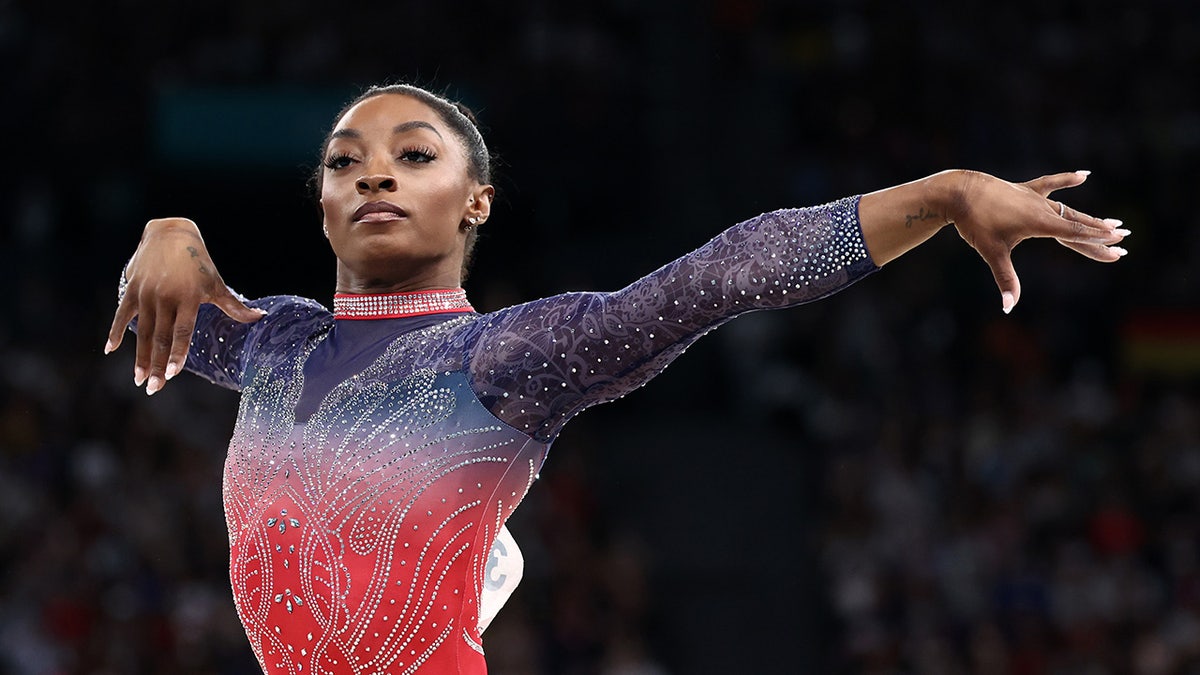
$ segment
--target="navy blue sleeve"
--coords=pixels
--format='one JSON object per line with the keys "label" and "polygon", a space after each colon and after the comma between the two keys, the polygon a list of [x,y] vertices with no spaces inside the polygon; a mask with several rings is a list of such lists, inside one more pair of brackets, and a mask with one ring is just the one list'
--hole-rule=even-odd
{"label": "navy blue sleeve", "polygon": [[614,293],[569,293],[490,313],[463,337],[477,394],[499,418],[537,439],[552,440],[567,420],[587,407],[621,397],[654,377],[700,336],[743,312],[797,305],[827,297],[878,269],[867,252],[858,218],[858,196],[821,206],[770,212],[731,227],[701,247]]}

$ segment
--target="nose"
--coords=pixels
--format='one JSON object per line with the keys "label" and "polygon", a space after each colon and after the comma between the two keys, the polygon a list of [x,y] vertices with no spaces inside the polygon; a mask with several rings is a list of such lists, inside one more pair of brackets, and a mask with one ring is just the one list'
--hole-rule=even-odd
{"label": "nose", "polygon": [[385,191],[390,192],[396,191],[397,185],[395,178],[386,174],[374,174],[361,177],[356,181],[356,186],[359,193],[362,194]]}

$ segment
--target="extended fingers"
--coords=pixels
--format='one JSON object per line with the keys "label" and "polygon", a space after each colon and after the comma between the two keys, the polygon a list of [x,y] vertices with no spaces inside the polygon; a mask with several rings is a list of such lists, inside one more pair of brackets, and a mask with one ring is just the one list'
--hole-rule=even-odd
{"label": "extended fingers", "polygon": [[193,312],[177,312],[175,319],[169,356],[164,372],[165,380],[169,380],[182,371],[185,364],[197,315]]}
{"label": "extended fingers", "polygon": [[979,251],[991,270],[1002,295],[1002,311],[1008,314],[1020,299],[1021,291],[1020,281],[1011,260],[1011,251],[1006,248],[999,248],[987,251]]}
{"label": "extended fingers", "polygon": [[249,323],[258,321],[267,314],[264,310],[249,307],[225,288],[224,294],[214,298],[212,302],[228,316],[233,319],[242,323]]}
{"label": "extended fingers", "polygon": [[156,326],[156,313],[154,307],[150,306],[142,310],[139,314],[139,322],[137,334],[134,373],[134,385],[140,387],[145,382],[149,374],[153,347],[153,337]]}
{"label": "extended fingers", "polygon": [[175,341],[176,312],[167,308],[159,308],[155,318],[155,325],[152,332],[146,392],[149,396],[161,389],[166,380],[166,369],[168,361],[172,354]]}
{"label": "extended fingers", "polygon": [[137,305],[132,293],[127,293],[121,300],[114,315],[114,319],[110,328],[104,350],[105,355],[110,353],[119,347],[123,340],[124,334],[129,324],[137,314]]}
{"label": "extended fingers", "polygon": [[1101,262],[1115,262],[1128,253],[1126,249],[1116,246],[1109,246],[1093,244],[1084,244],[1062,240],[1058,241],[1064,246],[1081,254],[1093,260]]}
{"label": "extended fingers", "polygon": [[1038,224],[1041,236],[1052,236],[1058,239],[1086,245],[1110,245],[1118,242],[1130,232],[1121,228],[1121,221],[1113,219],[1100,219],[1067,206],[1061,201],[1048,200],[1048,196],[1056,190],[1078,186],[1086,180],[1091,171],[1082,170],[1048,175],[1026,182],[1025,186],[1047,199],[1046,208]]}
{"label": "extended fingers", "polygon": [[1086,180],[1091,171],[1081,170],[1078,171],[1046,175],[1026,182],[1023,184],[1045,198],[1056,190],[1079,186]]}
{"label": "extended fingers", "polygon": [[1107,218],[1101,219],[1084,213],[1065,205],[1061,202],[1047,202],[1049,213],[1044,213],[1039,224],[1042,236],[1051,236],[1059,240],[1091,245],[1111,245],[1119,242],[1130,233],[1129,230],[1121,228],[1122,222],[1116,219]]}

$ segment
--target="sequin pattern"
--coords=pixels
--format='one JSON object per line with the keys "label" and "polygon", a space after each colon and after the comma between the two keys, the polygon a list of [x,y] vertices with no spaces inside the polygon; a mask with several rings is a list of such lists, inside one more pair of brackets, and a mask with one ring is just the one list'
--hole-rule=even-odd
{"label": "sequin pattern", "polygon": [[648,381],[703,334],[746,311],[795,305],[823,298],[876,270],[863,242],[857,218],[858,196],[821,206],[770,212],[730,228],[697,250],[665,266],[615,293],[577,293],[536,301],[491,314],[475,328],[487,337],[463,336],[477,382],[495,414],[517,428],[547,442],[553,439],[569,418],[591,405],[621,397]]}
{"label": "sequin pattern", "polygon": [[316,303],[286,296],[254,301],[269,314],[255,324],[237,324],[210,306],[201,312],[187,367],[219,384],[242,390],[241,406],[226,465],[224,492],[231,551],[231,579],[239,615],[265,672],[327,675],[428,672],[485,673],[477,607],[493,539],[536,478],[553,438],[570,417],[591,405],[619,397],[647,381],[701,335],[741,312],[796,304],[829,295],[875,269],[863,245],[856,217],[857,197],[825,206],[769,213],[731,228],[702,247],[615,293],[570,293],[483,315],[467,314],[397,336],[367,369],[346,373],[307,421],[297,422],[294,411],[304,387],[304,361],[328,334],[333,317]]}
{"label": "sequin pattern", "polygon": [[423,313],[438,313],[472,309],[463,289],[452,289],[417,292],[385,294],[336,294],[334,298],[334,314],[337,319],[363,319],[388,318]]}
{"label": "sequin pattern", "polygon": [[239,421],[226,466],[225,499],[231,549],[231,578],[239,613],[264,668],[270,673],[411,673],[421,666],[458,669],[478,657],[478,599],[490,544],[533,480],[526,467],[540,466],[547,448],[499,421],[479,404],[462,370],[436,369],[447,336],[477,318],[471,315],[398,337],[370,367],[352,375],[330,393],[307,424],[295,424],[290,416],[301,390],[303,360],[322,338],[320,331],[305,338],[302,349],[256,366],[244,387]]}

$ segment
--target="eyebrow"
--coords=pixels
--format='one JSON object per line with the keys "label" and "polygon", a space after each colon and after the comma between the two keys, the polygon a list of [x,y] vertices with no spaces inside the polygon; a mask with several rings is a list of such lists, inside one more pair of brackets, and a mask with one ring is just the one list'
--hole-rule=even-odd
{"label": "eyebrow", "polygon": [[[439,131],[432,125],[427,122],[418,120],[401,123],[392,128],[392,134],[398,134],[407,132],[415,129],[422,128],[430,130],[444,140]],[[331,135],[332,139],[341,138],[360,139],[363,135],[355,129],[345,128],[334,131]]]}

